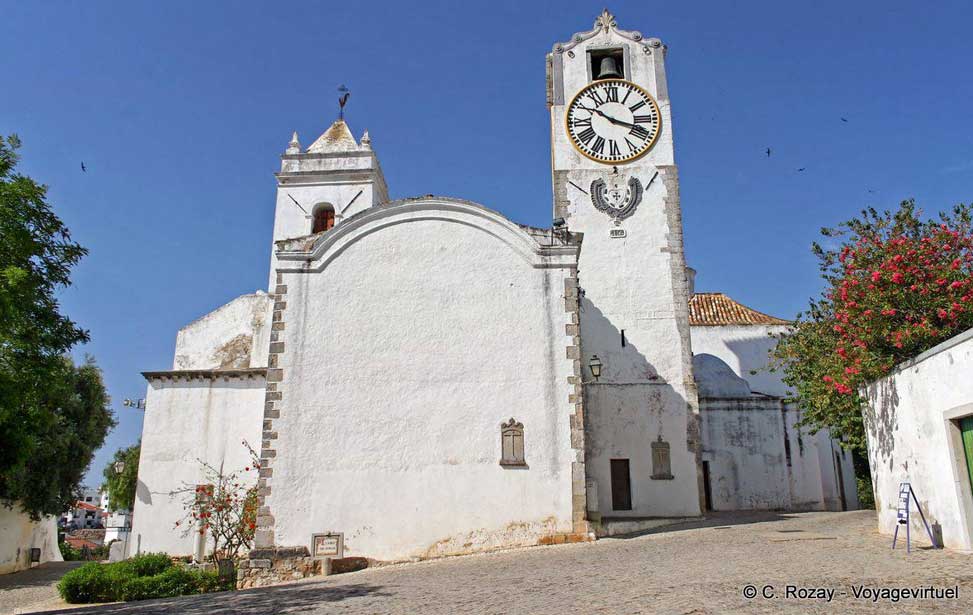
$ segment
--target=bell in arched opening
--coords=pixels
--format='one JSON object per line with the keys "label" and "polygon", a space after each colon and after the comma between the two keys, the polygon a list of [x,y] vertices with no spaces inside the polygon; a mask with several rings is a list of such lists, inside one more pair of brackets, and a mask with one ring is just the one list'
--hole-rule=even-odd
{"label": "bell in arched opening", "polygon": [[622,75],[618,69],[617,63],[615,58],[611,56],[606,56],[601,59],[599,68],[599,72],[596,79],[622,78]]}

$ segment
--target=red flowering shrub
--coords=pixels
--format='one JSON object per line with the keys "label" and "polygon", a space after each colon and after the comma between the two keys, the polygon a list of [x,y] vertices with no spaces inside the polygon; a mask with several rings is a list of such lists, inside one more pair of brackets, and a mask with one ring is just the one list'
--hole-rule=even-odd
{"label": "red flowering shrub", "polygon": [[242,550],[250,548],[255,534],[257,513],[257,493],[256,478],[248,474],[258,474],[260,466],[257,454],[244,440],[243,444],[249,451],[253,462],[243,470],[225,474],[223,464],[218,468],[199,460],[206,483],[188,486],[171,494],[183,496],[184,517],[174,524],[183,529],[183,536],[196,533],[213,543],[211,556],[221,572],[230,569]]}
{"label": "red flowering shrub", "polygon": [[799,316],[792,334],[781,339],[773,354],[785,372],[784,381],[795,388],[805,408],[805,423],[815,428],[827,427],[854,447],[864,448],[858,388],[884,375],[900,363],[973,326],[973,239],[970,207],[961,205],[936,220],[922,220],[912,200],[903,202],[895,213],[864,210],[861,218],[844,223],[836,229],[822,229],[822,234],[841,243],[826,249],[815,243],[813,249],[821,262],[821,270],[827,285],[822,297],[811,302],[809,310]]}

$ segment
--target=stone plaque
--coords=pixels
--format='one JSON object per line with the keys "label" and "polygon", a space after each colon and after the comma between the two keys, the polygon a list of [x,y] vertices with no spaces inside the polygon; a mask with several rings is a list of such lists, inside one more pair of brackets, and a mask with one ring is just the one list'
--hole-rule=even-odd
{"label": "stone plaque", "polygon": [[626,230],[617,228],[610,230],[610,238],[625,238],[627,234]]}
{"label": "stone plaque", "polygon": [[343,533],[321,533],[312,535],[311,555],[315,558],[343,558]]}

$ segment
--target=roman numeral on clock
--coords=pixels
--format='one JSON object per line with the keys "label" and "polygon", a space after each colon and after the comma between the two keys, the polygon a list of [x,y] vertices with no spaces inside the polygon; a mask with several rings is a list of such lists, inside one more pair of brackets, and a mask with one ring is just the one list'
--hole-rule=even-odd
{"label": "roman numeral on clock", "polygon": [[589,127],[577,135],[578,140],[582,142],[586,145],[594,138],[596,137],[596,133],[593,129]]}
{"label": "roman numeral on clock", "polygon": [[578,128],[584,126],[591,126],[591,117],[587,118],[577,118],[573,120],[573,127]]}
{"label": "roman numeral on clock", "polygon": [[636,152],[638,148],[630,141],[626,138],[625,137],[625,141],[629,149],[629,152],[632,153]]}
{"label": "roman numeral on clock", "polygon": [[592,146],[592,151],[599,155],[603,153],[605,143],[605,139],[600,136],[599,135]]}
{"label": "roman numeral on clock", "polygon": [[630,132],[630,134],[640,139],[645,140],[649,137],[649,132],[641,126],[636,124]]}
{"label": "roman numeral on clock", "polygon": [[634,115],[634,123],[654,123],[655,115]]}
{"label": "roman numeral on clock", "polygon": [[606,102],[618,102],[618,88],[614,86],[609,86],[605,88],[606,98]]}
{"label": "roman numeral on clock", "polygon": [[618,145],[615,140],[609,140],[609,154],[612,156],[620,156],[621,154]]}
{"label": "roman numeral on clock", "polygon": [[601,96],[598,91],[592,90],[587,94],[597,106],[604,104],[605,100],[601,98]]}
{"label": "roman numeral on clock", "polygon": [[642,107],[646,104],[644,101],[640,101],[628,108],[634,113]]}

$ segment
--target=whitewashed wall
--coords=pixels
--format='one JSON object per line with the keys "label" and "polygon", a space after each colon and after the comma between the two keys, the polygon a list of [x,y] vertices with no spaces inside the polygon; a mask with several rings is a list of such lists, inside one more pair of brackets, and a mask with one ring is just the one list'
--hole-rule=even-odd
{"label": "whitewashed wall", "polygon": [[779,397],[786,396],[791,392],[781,379],[782,373],[769,371],[770,363],[768,352],[776,346],[777,340],[771,336],[785,333],[789,329],[785,326],[773,325],[728,325],[724,326],[691,326],[692,349],[694,354],[709,354],[720,358],[732,368],[734,372],[747,381],[752,391]]}
{"label": "whitewashed wall", "polygon": [[227,378],[198,376],[190,378],[176,374],[169,378],[153,377],[149,379],[133,520],[133,527],[129,553],[162,551],[174,555],[193,555],[195,536],[182,537],[182,530],[174,528],[174,523],[183,517],[182,497],[171,497],[170,492],[204,482],[199,458],[217,467],[223,462],[227,470],[241,470],[250,464],[250,455],[241,443],[245,440],[259,451],[265,382],[263,374]]}
{"label": "whitewashed wall", "polygon": [[[468,552],[500,546],[535,544],[540,535],[572,531],[572,484],[568,378],[573,371],[567,348],[564,278],[577,257],[550,260],[538,256],[539,246],[529,235],[494,212],[455,200],[422,200],[375,209],[352,226],[336,229],[309,264],[314,273],[284,272],[281,284],[286,286],[280,414],[271,427],[277,433],[267,505],[274,519],[274,539],[277,546],[308,545],[313,532],[343,531],[347,554],[390,560]],[[524,424],[527,469],[500,467],[500,423],[512,418]]]}
{"label": "whitewashed wall", "polygon": [[[973,329],[953,338],[900,366],[889,376],[867,387],[868,406],[864,413],[874,491],[880,532],[891,534],[895,530],[898,488],[901,482],[910,481],[930,523],[940,523],[945,547],[973,551],[973,499],[957,420],[973,413]],[[924,536],[925,530],[915,514],[912,529],[913,535]]]}
{"label": "whitewashed wall", "polygon": [[695,354],[693,366],[699,389],[703,450],[702,460],[708,462],[711,505],[714,510],[855,510],[859,506],[851,454],[830,438],[827,429],[811,434],[808,429],[798,427],[801,417],[799,407],[780,398],[753,395],[744,379],[719,358],[709,354]]}
{"label": "whitewashed wall", "polygon": [[173,369],[180,370],[262,367],[266,367],[272,300],[263,290],[255,293],[241,296],[187,325],[177,333]]}
{"label": "whitewashed wall", "polygon": [[30,548],[41,548],[41,563],[52,561],[62,561],[57,541],[57,531],[56,518],[52,516],[45,517],[38,521],[31,520],[29,516],[21,511],[19,504],[0,500],[0,575],[27,569],[30,565]]}

